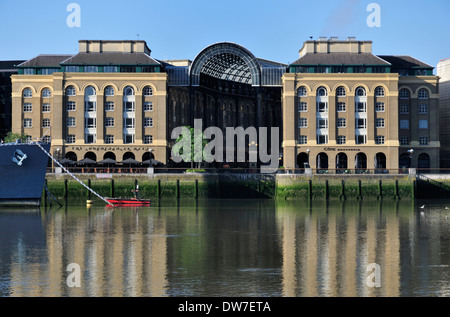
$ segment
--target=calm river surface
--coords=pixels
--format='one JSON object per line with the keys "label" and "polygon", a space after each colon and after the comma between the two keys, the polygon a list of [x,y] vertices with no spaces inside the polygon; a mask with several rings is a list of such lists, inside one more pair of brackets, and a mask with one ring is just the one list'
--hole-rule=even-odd
{"label": "calm river surface", "polygon": [[[450,201],[346,201],[314,202],[310,204],[306,201],[244,200],[202,200],[197,203],[193,200],[176,205],[172,200],[149,208],[123,208],[109,209],[99,200],[89,209],[84,202],[71,203],[61,208],[19,209],[0,209],[0,296],[156,296],[232,296],[237,297],[268,296],[285,297],[310,296],[450,296],[450,211]],[[80,287],[68,287],[67,278],[80,281]],[[79,275],[69,267],[73,263],[80,266]],[[380,282],[378,288],[368,284],[368,280]],[[375,263],[377,270],[368,269],[370,263]]]}

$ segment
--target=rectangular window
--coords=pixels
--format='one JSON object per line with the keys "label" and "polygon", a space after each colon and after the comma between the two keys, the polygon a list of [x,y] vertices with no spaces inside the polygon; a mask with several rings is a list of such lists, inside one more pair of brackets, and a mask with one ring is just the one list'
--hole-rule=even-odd
{"label": "rectangular window", "polygon": [[377,118],[376,121],[376,128],[384,128],[385,126],[385,122],[384,118]]}
{"label": "rectangular window", "polygon": [[428,129],[428,120],[419,120],[419,129]]}
{"label": "rectangular window", "polygon": [[114,118],[112,117],[106,117],[105,120],[105,127],[114,127]]}
{"label": "rectangular window", "polygon": [[43,137],[43,143],[50,143],[51,141],[51,136],[47,136],[49,135]]}
{"label": "rectangular window", "polygon": [[307,118],[299,118],[299,128],[307,128]]}
{"label": "rectangular window", "polygon": [[114,142],[114,135],[105,135],[105,143],[108,144],[113,144]]}
{"label": "rectangular window", "polygon": [[119,68],[118,70],[118,66],[104,66],[103,71],[107,73],[118,72]]}
{"label": "rectangular window", "polygon": [[96,118],[85,118],[85,128],[96,128]]}
{"label": "rectangular window", "polygon": [[44,75],[50,75],[54,73],[55,72],[59,72],[60,69],[58,68],[43,68],[45,69],[41,69],[41,74]]}
{"label": "rectangular window", "polygon": [[86,101],[85,104],[85,112],[95,112],[96,110],[96,102],[88,101]]}
{"label": "rectangular window", "polygon": [[385,104],[382,102],[377,102],[375,106],[375,111],[378,112],[385,112]]}
{"label": "rectangular window", "polygon": [[356,119],[356,128],[359,129],[366,129],[367,127],[367,120],[364,118],[360,118]]}
{"label": "rectangular window", "polygon": [[400,120],[400,129],[409,129],[409,120]]}
{"label": "rectangular window", "polygon": [[400,107],[400,113],[403,114],[409,114],[409,105],[407,104],[401,104]]}
{"label": "rectangular window", "polygon": [[32,68],[26,68],[23,70],[23,74],[26,75],[33,75],[34,73],[34,69]]}
{"label": "rectangular window", "polygon": [[419,114],[428,114],[428,105],[426,104],[420,104],[419,107]]}
{"label": "rectangular window", "polygon": [[346,112],[346,104],[342,102],[338,102],[337,105],[337,112]]}
{"label": "rectangular window", "polygon": [[375,140],[375,144],[380,145],[385,143],[385,137],[383,136],[376,136]]}
{"label": "rectangular window", "polygon": [[366,103],[364,102],[359,102],[357,103],[356,112],[365,112],[367,111],[366,107]]}
{"label": "rectangular window", "polygon": [[68,117],[67,120],[67,127],[75,127],[76,125],[76,118],[74,117]]}
{"label": "rectangular window", "polygon": [[51,110],[51,108],[50,103],[43,103],[42,106],[42,112],[50,112]]}
{"label": "rectangular window", "polygon": [[328,112],[328,106],[326,102],[318,102],[317,105],[317,112]]}
{"label": "rectangular window", "polygon": [[320,129],[324,129],[328,128],[328,120],[326,119],[321,118],[317,119],[317,128]]}
{"label": "rectangular window", "polygon": [[305,135],[300,135],[299,138],[298,143],[301,144],[307,144],[307,136]]}
{"label": "rectangular window", "polygon": [[68,101],[66,107],[67,111],[76,111],[76,103],[73,101]]}
{"label": "rectangular window", "polygon": [[98,72],[98,67],[96,66],[85,66],[84,68],[84,72]]}
{"label": "rectangular window", "polygon": [[144,127],[153,127],[153,118],[144,118]]}
{"label": "rectangular window", "polygon": [[419,144],[422,145],[428,145],[428,137],[419,137]]}
{"label": "rectangular window", "polygon": [[70,134],[68,136],[67,134],[66,142],[69,143],[75,143],[75,135],[71,134]]}
{"label": "rectangular window", "polygon": [[23,112],[32,112],[32,104],[30,103],[24,103],[23,108]]}
{"label": "rectangular window", "polygon": [[85,143],[88,144],[95,143],[96,141],[96,134],[85,134]]}
{"label": "rectangular window", "polygon": [[153,142],[153,136],[151,135],[144,135],[144,144],[152,144]]}
{"label": "rectangular window", "polygon": [[337,144],[346,144],[346,136],[337,136]]}
{"label": "rectangular window", "polygon": [[405,136],[401,137],[400,138],[400,145],[408,145],[410,144],[409,137],[403,137]]}
{"label": "rectangular window", "polygon": [[105,105],[105,111],[114,111],[114,102],[106,102]]}
{"label": "rectangular window", "polygon": [[124,128],[135,128],[135,118],[124,118]]}
{"label": "rectangular window", "polygon": [[337,128],[346,128],[346,119],[344,118],[338,118],[337,121]]}
{"label": "rectangular window", "polygon": [[50,127],[50,119],[46,118],[45,117],[42,121],[42,127]]}
{"label": "rectangular window", "polygon": [[30,118],[25,118],[23,121],[23,127],[26,128],[32,128],[32,119]]}
{"label": "rectangular window", "polygon": [[328,142],[328,135],[317,135],[317,144],[327,144]]}
{"label": "rectangular window", "polygon": [[65,66],[65,72],[79,72],[79,66]]}
{"label": "rectangular window", "polygon": [[307,112],[307,103],[305,102],[300,102],[298,106],[298,112]]}
{"label": "rectangular window", "polygon": [[122,66],[121,65],[120,72],[136,72],[136,67],[134,66]]}
{"label": "rectangular window", "polygon": [[153,111],[153,103],[151,102],[144,102],[143,108],[144,112],[149,112]]}
{"label": "rectangular window", "polygon": [[133,134],[124,134],[124,136],[123,140],[125,144],[129,144],[134,143],[135,135]]}
{"label": "rectangular window", "polygon": [[353,67],[353,73],[366,73],[366,67],[364,66],[355,66],[357,67]]}
{"label": "rectangular window", "polygon": [[135,103],[130,101],[126,101],[125,103],[124,101],[124,112],[135,112]]}
{"label": "rectangular window", "polygon": [[367,135],[356,135],[356,144],[365,144],[367,141]]}

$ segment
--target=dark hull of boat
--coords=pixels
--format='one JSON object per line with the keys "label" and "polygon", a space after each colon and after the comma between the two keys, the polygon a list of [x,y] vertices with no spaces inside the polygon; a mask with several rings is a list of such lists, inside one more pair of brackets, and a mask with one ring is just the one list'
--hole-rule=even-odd
{"label": "dark hull of boat", "polygon": [[[0,144],[0,205],[17,206],[35,206],[40,204],[43,190],[47,166],[49,157],[40,149],[38,145],[32,143],[26,144]],[[50,144],[41,142],[41,146],[48,152],[50,151]],[[18,158],[16,153],[25,154],[26,156],[21,162]],[[15,156],[16,162],[13,160]],[[16,163],[20,161],[20,164]]]}

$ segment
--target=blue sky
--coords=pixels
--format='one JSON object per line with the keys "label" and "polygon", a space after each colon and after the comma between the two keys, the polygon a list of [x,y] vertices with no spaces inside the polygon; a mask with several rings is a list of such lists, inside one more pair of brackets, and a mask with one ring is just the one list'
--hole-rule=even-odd
{"label": "blue sky", "polygon": [[[384,55],[410,55],[435,67],[441,59],[450,57],[450,0],[407,1],[395,0],[270,0],[229,0],[225,1],[209,0],[168,0],[162,1],[146,0],[110,1],[100,0],[33,0],[0,0],[0,60],[19,59],[29,59],[40,54],[75,54],[78,50],[78,39],[136,39],[145,40],[152,51],[152,57],[159,59],[193,59],[202,49],[211,44],[223,41],[235,42],[249,49],[255,56],[288,64],[298,59],[298,52],[304,41],[310,38],[317,39],[321,36],[337,36],[344,39],[351,35],[360,40],[373,40],[373,54]],[[65,8],[72,2],[79,4],[81,9],[81,27],[68,28],[66,21],[69,14]],[[381,27],[368,27],[366,21],[370,13],[366,10],[369,3],[378,3],[381,9]]]}

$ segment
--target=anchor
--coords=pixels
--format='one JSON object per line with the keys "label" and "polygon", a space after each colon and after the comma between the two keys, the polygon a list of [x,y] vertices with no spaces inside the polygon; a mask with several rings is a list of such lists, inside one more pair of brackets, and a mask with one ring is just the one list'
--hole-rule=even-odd
{"label": "anchor", "polygon": [[21,166],[23,162],[27,157],[28,156],[19,149],[16,149],[12,158],[11,158],[13,162],[14,162],[18,165]]}

